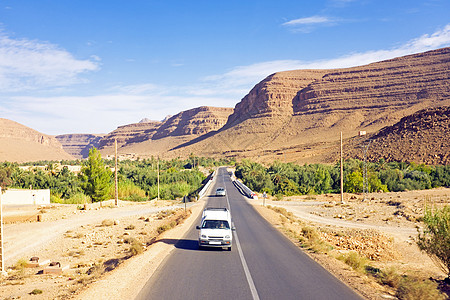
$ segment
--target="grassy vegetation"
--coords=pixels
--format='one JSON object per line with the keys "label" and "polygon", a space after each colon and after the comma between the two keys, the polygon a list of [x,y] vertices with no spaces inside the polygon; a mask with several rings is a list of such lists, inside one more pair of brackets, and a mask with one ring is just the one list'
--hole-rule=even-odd
{"label": "grassy vegetation", "polygon": [[[399,274],[395,268],[391,268],[383,270],[370,266],[370,260],[354,251],[338,255],[332,254],[335,258],[344,262],[357,272],[368,276],[380,284],[387,286],[393,289],[397,298],[404,300],[416,300],[447,299],[445,295],[441,293],[437,283],[429,279]],[[294,215],[283,208],[270,206],[268,208],[278,213],[282,221],[283,230],[291,239],[298,239],[302,247],[314,253],[322,253],[330,255],[332,247],[322,240],[318,231],[315,227],[303,224]],[[292,224],[299,224],[293,228]]]}
{"label": "grassy vegetation", "polygon": [[[243,160],[236,165],[236,177],[240,178],[250,189],[256,192],[265,192],[272,195],[279,199],[283,196],[300,195],[309,195],[327,193],[336,193],[340,191],[340,177],[339,164],[333,165],[314,164],[301,166],[291,163],[283,163],[276,161],[267,166],[248,160]],[[368,192],[418,190],[450,186],[450,166],[431,166],[400,162],[386,162],[382,160],[367,163]],[[363,192],[363,176],[364,162],[354,159],[349,159],[344,162],[344,192],[359,193]],[[309,196],[309,200],[314,200],[314,196]]]}

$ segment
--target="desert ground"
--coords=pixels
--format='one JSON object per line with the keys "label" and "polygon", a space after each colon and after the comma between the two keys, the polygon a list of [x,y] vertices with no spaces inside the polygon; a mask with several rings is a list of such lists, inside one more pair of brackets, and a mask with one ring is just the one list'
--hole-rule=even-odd
{"label": "desert ground", "polygon": [[[166,256],[170,253],[174,246],[173,240],[180,239],[193,224],[206,202],[201,200],[189,207],[186,214],[183,206],[173,201],[152,201],[145,203],[119,202],[119,209],[106,202],[101,208],[93,205],[82,211],[75,205],[55,205],[45,208],[35,208],[35,212],[28,211],[28,220],[17,218],[4,225],[5,234],[16,238],[13,244],[5,244],[5,248],[10,247],[21,248],[8,255],[7,273],[2,276],[0,284],[0,299],[90,299],[94,297],[104,299],[132,299]],[[368,299],[394,299],[396,294],[393,290],[354,270],[342,262],[334,258],[335,254],[355,251],[368,258],[371,267],[383,269],[395,268],[398,273],[442,280],[446,275],[432,262],[430,258],[419,250],[414,242],[425,205],[444,205],[450,202],[450,189],[441,188],[433,190],[369,194],[366,200],[364,195],[345,194],[344,203],[340,202],[340,195],[320,195],[288,197],[279,201],[263,198],[248,200],[261,215],[298,244],[298,239],[291,234],[299,224],[316,228],[320,238],[333,248],[332,253],[324,254],[305,249],[312,257]],[[44,266],[32,268],[25,267],[33,256],[39,257],[39,261],[49,260],[59,262],[62,268],[68,267],[60,274],[44,274]],[[282,207],[292,214],[293,218],[274,211],[274,207]],[[37,214],[41,215],[41,222],[35,222]],[[63,224],[64,228],[56,229],[55,224]],[[28,240],[28,244],[20,244],[21,240]],[[38,234],[32,228],[39,228]]]}

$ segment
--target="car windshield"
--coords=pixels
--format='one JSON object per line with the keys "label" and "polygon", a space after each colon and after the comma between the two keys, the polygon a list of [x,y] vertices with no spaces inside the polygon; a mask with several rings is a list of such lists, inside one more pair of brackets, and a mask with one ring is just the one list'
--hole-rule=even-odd
{"label": "car windshield", "polygon": [[230,229],[228,221],[220,220],[205,220],[202,225],[202,228],[209,229]]}

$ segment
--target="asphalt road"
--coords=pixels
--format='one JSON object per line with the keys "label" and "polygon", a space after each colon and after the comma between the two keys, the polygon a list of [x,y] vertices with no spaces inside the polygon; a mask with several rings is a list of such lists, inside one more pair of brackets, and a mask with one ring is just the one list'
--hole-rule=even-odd
{"label": "asphalt road", "polygon": [[[175,243],[176,249],[168,256],[142,290],[137,299],[298,299],[363,299],[310,258],[260,216],[234,186],[225,168],[221,168],[217,173],[215,181],[208,196],[207,207],[229,207],[236,229],[234,233],[232,252],[214,248],[198,250],[198,231],[194,228],[200,221],[198,220],[184,238],[178,241],[166,241]],[[218,186],[226,187],[227,197],[215,197],[214,192]]]}

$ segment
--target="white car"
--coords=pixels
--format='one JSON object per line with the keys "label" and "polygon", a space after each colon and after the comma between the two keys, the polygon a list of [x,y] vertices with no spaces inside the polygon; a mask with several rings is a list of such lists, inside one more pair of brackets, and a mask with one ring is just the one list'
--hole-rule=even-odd
{"label": "white car", "polygon": [[236,229],[232,226],[230,211],[226,208],[207,208],[203,211],[201,221],[201,225],[195,227],[199,230],[199,248],[206,247],[217,247],[226,248],[231,252],[232,242],[232,231]]}
{"label": "white car", "polygon": [[226,194],[225,188],[221,187],[220,187],[216,189],[216,196],[225,196]]}

